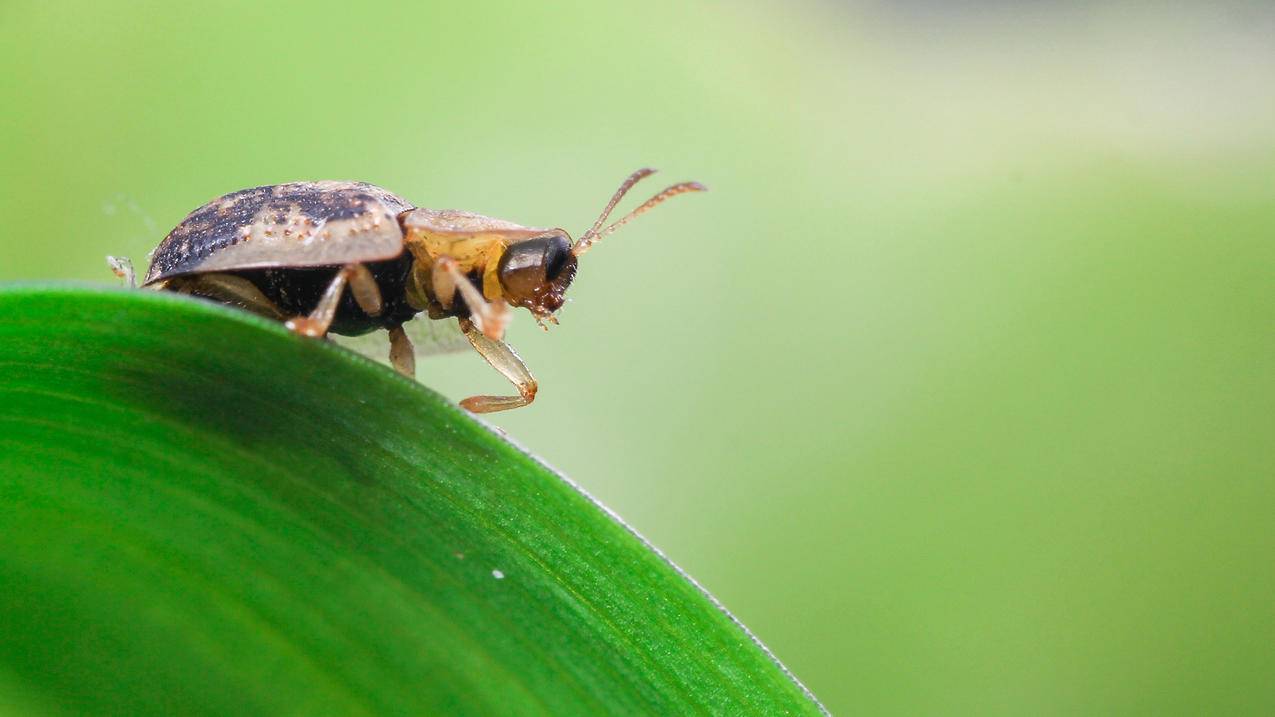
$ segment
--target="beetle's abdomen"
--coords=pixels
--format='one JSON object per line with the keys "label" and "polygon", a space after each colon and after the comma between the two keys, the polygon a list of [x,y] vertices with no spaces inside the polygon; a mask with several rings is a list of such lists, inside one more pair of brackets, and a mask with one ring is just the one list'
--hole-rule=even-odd
{"label": "beetle's abdomen", "polygon": [[[360,308],[348,288],[343,293],[342,299],[330,331],[341,335],[356,336],[375,330],[393,328],[411,319],[418,311],[409,305],[406,298],[406,285],[412,265],[411,254],[406,254],[392,260],[367,264],[381,292],[383,307],[381,315],[371,317]],[[248,279],[287,316],[305,316],[314,310],[323,294],[340,268],[331,266],[316,268],[291,268],[246,270],[227,272]]]}

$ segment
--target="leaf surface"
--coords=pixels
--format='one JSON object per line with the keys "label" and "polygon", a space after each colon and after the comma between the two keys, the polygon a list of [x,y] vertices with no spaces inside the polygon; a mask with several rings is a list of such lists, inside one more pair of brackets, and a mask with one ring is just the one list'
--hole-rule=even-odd
{"label": "leaf surface", "polygon": [[820,706],[729,614],[642,539],[561,476],[423,386],[329,343],[295,337],[275,323],[211,304],[159,293],[66,286],[16,286],[0,289],[0,696],[0,711],[144,714],[204,713],[589,714],[818,714]]}

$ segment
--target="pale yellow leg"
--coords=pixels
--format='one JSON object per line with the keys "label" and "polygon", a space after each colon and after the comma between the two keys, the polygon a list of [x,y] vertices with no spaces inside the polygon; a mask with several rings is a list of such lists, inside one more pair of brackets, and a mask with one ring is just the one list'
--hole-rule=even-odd
{"label": "pale yellow leg", "polygon": [[345,266],[342,271],[347,272],[350,290],[360,308],[370,316],[379,316],[383,309],[382,295],[376,282],[370,270],[364,264],[353,264]]}
{"label": "pale yellow leg", "polygon": [[389,336],[390,344],[389,357],[392,367],[407,378],[415,378],[415,350],[402,325],[389,329]]}
{"label": "pale yellow leg", "polygon": [[312,337],[322,337],[326,335],[338,310],[344,290],[349,285],[356,301],[363,310],[370,315],[378,315],[381,311],[382,303],[380,293],[369,271],[362,264],[350,264],[341,268],[325,290],[316,307],[310,314],[304,317],[295,317],[287,321],[285,325],[291,330],[301,335]]}
{"label": "pale yellow leg", "polygon": [[506,343],[491,339],[481,331],[469,320],[461,319],[460,327],[472,345],[487,362],[513,384],[519,392],[519,396],[491,396],[483,395],[466,398],[459,403],[462,407],[474,413],[485,413],[512,409],[528,405],[534,400],[538,387],[535,379],[522,361]]}
{"label": "pale yellow leg", "polygon": [[[437,261],[431,266],[430,279],[434,297],[444,309],[450,310],[454,303],[457,283],[453,280],[453,274],[457,273],[454,260]],[[452,272],[448,271],[445,266],[451,268]]]}
{"label": "pale yellow leg", "polygon": [[[485,336],[494,341],[501,341],[511,318],[511,312],[506,301],[499,299],[489,303],[472,283],[466,279],[459,269],[455,260],[449,257],[441,257],[435,261],[434,279],[436,297],[440,295],[439,289],[443,288],[452,291],[458,291],[470,312],[472,321]],[[438,276],[440,272],[445,276],[441,288]],[[450,301],[445,303],[440,299],[446,309],[450,306]]]}
{"label": "pale yellow leg", "polygon": [[281,320],[286,317],[282,310],[253,284],[245,278],[229,274],[211,273],[175,277],[167,281],[165,288],[175,292],[199,296],[242,308],[267,318]]}

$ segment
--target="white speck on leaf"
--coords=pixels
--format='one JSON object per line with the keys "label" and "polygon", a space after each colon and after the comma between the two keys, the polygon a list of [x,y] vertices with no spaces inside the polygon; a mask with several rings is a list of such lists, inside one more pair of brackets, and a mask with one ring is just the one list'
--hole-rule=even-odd
{"label": "white speck on leaf", "polygon": [[492,569],[492,575],[495,579],[499,580],[504,579],[505,575],[501,570],[497,569]]}

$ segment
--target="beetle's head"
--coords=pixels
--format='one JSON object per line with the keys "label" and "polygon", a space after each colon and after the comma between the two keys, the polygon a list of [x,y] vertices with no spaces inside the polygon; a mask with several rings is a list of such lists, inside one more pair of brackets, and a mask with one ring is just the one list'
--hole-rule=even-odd
{"label": "beetle's head", "polygon": [[557,323],[553,316],[566,300],[566,288],[570,286],[580,257],[597,241],[664,200],[687,191],[706,191],[705,186],[691,180],[670,186],[604,229],[602,224],[627,192],[639,181],[654,174],[656,170],[638,170],[622,183],[596,222],[573,244],[565,231],[557,230],[509,245],[496,268],[505,298],[512,305],[526,308],[543,324],[544,320]]}
{"label": "beetle's head", "polygon": [[528,308],[538,319],[556,321],[552,316],[564,303],[566,290],[575,276],[579,257],[586,253],[595,242],[672,196],[688,192],[706,191],[706,187],[696,182],[683,182],[666,188],[620,219],[603,228],[603,224],[617,204],[637,182],[653,174],[655,170],[647,168],[634,172],[618,188],[594,224],[572,245],[566,232],[561,230],[513,244],[506,251],[498,267],[502,287],[511,304]]}
{"label": "beetle's head", "polygon": [[506,249],[498,264],[498,276],[505,296],[511,305],[527,308],[539,319],[549,319],[564,303],[566,290],[573,279],[577,268],[577,258],[572,249],[569,238],[565,232],[558,231],[544,236],[536,237],[512,244]]}

